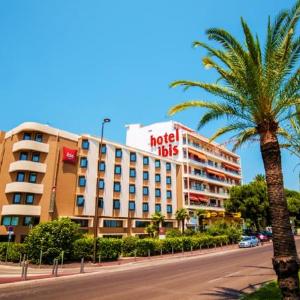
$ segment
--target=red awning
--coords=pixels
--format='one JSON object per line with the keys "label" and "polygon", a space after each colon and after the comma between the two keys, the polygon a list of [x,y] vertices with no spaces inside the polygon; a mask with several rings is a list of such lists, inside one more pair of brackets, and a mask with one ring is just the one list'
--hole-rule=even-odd
{"label": "red awning", "polygon": [[228,168],[236,171],[240,171],[240,168],[227,163],[223,163],[224,166]]}
{"label": "red awning", "polygon": [[208,168],[206,168],[207,172],[209,173],[220,177],[225,178],[225,175],[222,173],[212,170]]}
{"label": "red awning", "polygon": [[203,154],[197,151],[190,149],[188,150],[189,154],[192,154],[198,157],[198,158],[206,161],[207,159],[206,155]]}
{"label": "red awning", "polygon": [[200,202],[208,202],[209,199],[207,199],[209,198],[203,195],[194,194],[190,194],[190,199],[191,201]]}

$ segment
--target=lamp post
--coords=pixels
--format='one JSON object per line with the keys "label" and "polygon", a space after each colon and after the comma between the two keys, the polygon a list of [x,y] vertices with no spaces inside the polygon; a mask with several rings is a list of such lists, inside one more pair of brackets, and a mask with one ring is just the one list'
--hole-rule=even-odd
{"label": "lamp post", "polygon": [[[99,222],[98,217],[98,208],[99,196],[98,177],[98,165],[97,168],[96,187],[95,212],[93,225],[94,233],[94,240],[93,259],[93,263],[96,263],[97,242],[98,232],[98,226]],[[102,122],[101,131],[101,137],[99,147],[99,161],[101,164],[102,156],[102,151],[103,139],[104,127],[105,123],[109,123],[111,120],[108,118],[104,118]]]}

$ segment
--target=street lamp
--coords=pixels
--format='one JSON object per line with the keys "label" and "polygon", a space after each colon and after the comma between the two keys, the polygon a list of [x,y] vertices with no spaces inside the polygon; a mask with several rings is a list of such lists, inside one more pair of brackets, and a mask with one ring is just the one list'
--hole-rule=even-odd
{"label": "street lamp", "polygon": [[[96,191],[95,208],[95,212],[93,225],[94,229],[94,240],[93,259],[93,263],[96,263],[97,242],[98,232],[98,226],[99,222],[98,217],[98,208],[99,196],[98,177],[98,170],[97,168],[96,187]],[[109,123],[111,120],[108,118],[104,118],[102,122],[101,131],[101,137],[99,147],[99,160],[100,164],[102,160],[102,151],[103,139],[104,127],[105,123]]]}

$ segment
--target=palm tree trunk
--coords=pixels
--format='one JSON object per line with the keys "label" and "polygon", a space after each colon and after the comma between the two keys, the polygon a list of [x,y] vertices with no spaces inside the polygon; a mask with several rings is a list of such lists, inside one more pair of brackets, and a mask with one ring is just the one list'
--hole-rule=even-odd
{"label": "palm tree trunk", "polygon": [[282,293],[283,299],[300,299],[299,280],[298,274],[299,268],[299,260],[297,254],[294,237],[291,229],[287,204],[284,193],[284,188],[281,161],[281,156],[280,149],[276,133],[276,130],[268,129],[269,130],[260,131],[260,147],[265,169],[268,195],[270,203],[271,219],[273,235],[273,248],[274,252],[273,263],[273,267],[277,275],[280,289]]}
{"label": "palm tree trunk", "polygon": [[182,234],[184,234],[184,223],[185,219],[182,219]]}

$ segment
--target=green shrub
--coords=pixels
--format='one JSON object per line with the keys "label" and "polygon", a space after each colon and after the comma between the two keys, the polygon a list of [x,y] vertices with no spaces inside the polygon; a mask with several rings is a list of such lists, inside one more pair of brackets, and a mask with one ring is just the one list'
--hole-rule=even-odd
{"label": "green shrub", "polygon": [[163,247],[165,252],[170,253],[172,252],[172,248],[174,252],[182,251],[183,243],[183,238],[181,237],[175,237],[173,238],[167,238],[164,240],[163,241]]}
{"label": "green shrub", "polygon": [[122,252],[122,246],[123,242],[122,239],[110,238],[98,238],[97,241],[97,256],[101,255],[101,260],[108,261],[113,260],[117,260]]}
{"label": "green shrub", "polygon": [[157,241],[159,240],[151,238],[150,238],[146,238],[144,239],[138,240],[136,244],[137,255],[140,256],[146,256],[148,255],[148,251],[150,250],[150,254],[154,254],[158,244]]}
{"label": "green shrub", "polygon": [[169,238],[178,237],[182,236],[182,234],[180,230],[178,229],[170,229],[166,231],[166,237]]}
{"label": "green shrub", "polygon": [[94,239],[91,237],[87,237],[76,240],[73,244],[73,253],[72,258],[76,260],[81,260],[79,259],[83,258],[86,260],[91,260],[93,259],[93,255]]}
{"label": "green shrub", "polygon": [[[0,243],[0,260],[4,261],[6,258],[6,252],[7,254],[7,260],[13,262],[18,262],[20,259],[20,255],[22,258],[25,253],[25,246],[24,244],[16,243],[10,242],[12,243],[4,242],[2,243]],[[7,248],[8,246],[8,250],[7,252]]]}
{"label": "green shrub", "polygon": [[240,225],[235,223],[229,223],[225,221],[218,221],[220,222],[216,222],[209,227],[207,231],[207,233],[213,236],[227,235],[230,243],[237,243],[240,239],[242,234],[242,230]]}
{"label": "green shrub", "polygon": [[129,237],[131,236],[123,238],[122,250],[122,254],[125,256],[134,256],[137,242],[139,239],[136,237]]}

